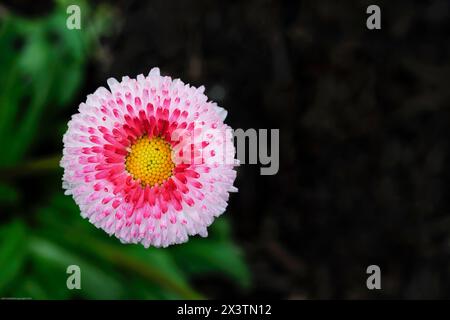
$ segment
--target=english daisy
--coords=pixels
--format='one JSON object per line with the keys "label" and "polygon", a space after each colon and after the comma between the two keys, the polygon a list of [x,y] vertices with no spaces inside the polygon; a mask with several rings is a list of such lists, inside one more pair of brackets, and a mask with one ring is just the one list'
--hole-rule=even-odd
{"label": "english daisy", "polygon": [[224,123],[226,111],[207,99],[203,87],[197,88],[185,84],[180,80],[160,75],[159,68],[153,68],[147,77],[140,75],[135,79],[123,77],[121,83],[112,78],[107,81],[109,88],[100,87],[79,106],[78,113],[72,116],[63,139],[64,145],[61,165],[64,169],[63,186],[66,195],[71,195],[80,208],[81,215],[96,226],[117,237],[124,243],[141,243],[146,247],[151,246],[162,247],[187,241],[189,235],[207,236],[207,227],[226,210],[229,192],[238,191],[233,185],[236,175],[234,168],[237,164],[231,128]]}

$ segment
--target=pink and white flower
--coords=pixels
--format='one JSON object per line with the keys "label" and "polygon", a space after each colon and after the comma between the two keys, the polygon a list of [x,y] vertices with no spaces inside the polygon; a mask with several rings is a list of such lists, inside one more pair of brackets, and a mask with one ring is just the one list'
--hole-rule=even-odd
{"label": "pink and white flower", "polygon": [[229,192],[238,191],[233,185],[236,175],[234,168],[236,164],[231,128],[224,123],[226,111],[207,99],[203,87],[197,88],[185,84],[180,80],[160,75],[159,68],[153,68],[147,77],[140,75],[135,79],[123,77],[121,83],[112,78],[107,80],[110,91],[101,86],[79,106],[79,113],[73,115],[63,139],[64,147],[61,165],[64,169],[63,186],[66,195],[72,195],[81,210],[81,215],[96,226],[117,237],[124,243],[141,243],[145,246],[165,247],[172,244],[186,242],[189,235],[207,236],[207,227],[226,210]]}

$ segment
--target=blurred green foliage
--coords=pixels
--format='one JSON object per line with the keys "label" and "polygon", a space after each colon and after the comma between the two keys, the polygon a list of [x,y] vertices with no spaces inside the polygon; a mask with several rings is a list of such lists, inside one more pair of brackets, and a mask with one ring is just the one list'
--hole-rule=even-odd
{"label": "blurred green foliage", "polygon": [[[188,243],[163,249],[146,249],[139,245],[124,245],[80,217],[78,208],[70,197],[64,196],[61,187],[61,171],[58,167],[59,155],[45,154],[47,142],[56,139],[62,140],[62,129],[68,121],[62,110],[69,108],[75,112],[77,103],[74,99],[81,88],[86,74],[86,65],[97,49],[99,37],[107,31],[113,15],[107,7],[90,8],[83,2],[79,2],[84,19],[90,21],[80,30],[68,30],[65,26],[67,1],[57,1],[53,12],[40,18],[24,18],[7,11],[1,13],[0,42],[0,151],[0,267],[0,297],[30,297],[34,299],[64,299],[68,298],[113,299],[119,298],[148,299],[203,298],[192,286],[192,278],[219,274],[234,280],[236,284],[244,288],[249,286],[250,276],[239,249],[231,240],[229,225],[225,218],[219,218],[210,228],[210,236],[206,238],[192,238]],[[67,275],[66,270],[69,265],[78,265],[81,269],[81,290],[68,290],[66,286]],[[36,192],[38,199],[29,194],[30,184],[53,186]],[[41,160],[30,160],[46,155]]]}

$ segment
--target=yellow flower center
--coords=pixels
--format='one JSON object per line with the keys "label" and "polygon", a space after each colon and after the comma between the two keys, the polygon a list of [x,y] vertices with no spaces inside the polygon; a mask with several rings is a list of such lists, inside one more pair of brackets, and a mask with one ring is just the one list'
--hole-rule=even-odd
{"label": "yellow flower center", "polygon": [[127,171],[130,173],[135,180],[140,180],[143,186],[147,185],[152,186],[163,183],[167,179],[172,176],[175,165],[171,158],[171,152],[172,150],[170,144],[161,137],[157,137],[150,139],[145,135],[135,141],[135,143],[131,146],[131,149],[126,158],[125,166]]}

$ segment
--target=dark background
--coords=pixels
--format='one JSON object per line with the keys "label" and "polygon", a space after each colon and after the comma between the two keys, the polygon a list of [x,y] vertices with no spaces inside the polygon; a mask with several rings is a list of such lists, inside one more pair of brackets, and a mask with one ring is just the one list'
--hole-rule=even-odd
{"label": "dark background", "polygon": [[[253,279],[251,289],[243,290],[220,275],[194,278],[194,286],[211,297],[281,298],[285,299],[450,298],[449,142],[450,113],[449,109],[450,87],[450,2],[444,1],[184,1],[104,1],[99,3],[112,6],[115,17],[110,32],[99,40],[100,53],[88,61],[85,81],[73,100],[75,105],[100,86],[104,85],[108,77],[135,76],[157,65],[163,73],[197,86],[205,85],[209,98],[228,110],[227,123],[234,128],[280,128],[280,170],[275,176],[260,176],[260,165],[244,165],[238,168],[237,194],[232,194],[228,212],[233,237],[242,248]],[[40,16],[53,7],[36,2],[18,1],[9,8],[25,16]],[[382,290],[369,291],[366,287],[366,267],[372,264],[380,265],[382,275]],[[366,7],[374,3],[381,7],[382,30],[366,29]],[[65,112],[67,118],[74,112],[73,108]],[[51,145],[44,148],[59,150]]]}

